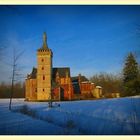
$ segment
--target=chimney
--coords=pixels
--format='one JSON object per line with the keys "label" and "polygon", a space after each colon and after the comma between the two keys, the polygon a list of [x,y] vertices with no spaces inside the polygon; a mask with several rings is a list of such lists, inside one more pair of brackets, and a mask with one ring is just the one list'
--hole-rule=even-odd
{"label": "chimney", "polygon": [[81,83],[81,74],[79,74],[78,77],[78,82]]}

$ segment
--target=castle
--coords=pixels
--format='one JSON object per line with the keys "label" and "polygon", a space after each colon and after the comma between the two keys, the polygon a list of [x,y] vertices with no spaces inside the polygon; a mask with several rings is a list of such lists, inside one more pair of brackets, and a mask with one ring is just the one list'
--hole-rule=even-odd
{"label": "castle", "polygon": [[79,74],[79,75],[75,77],[71,77],[70,71],[70,67],[54,67],[53,69],[52,62],[53,54],[52,50],[48,48],[47,40],[47,36],[45,32],[43,35],[43,43],[42,47],[37,50],[37,68],[33,68],[31,73],[27,75],[27,77],[25,81],[25,96],[26,100],[31,101],[38,101],[51,100],[49,99],[56,100],[69,100],[95,98],[100,98],[102,95],[102,88],[99,86],[95,86],[95,84],[89,81],[86,77]]}

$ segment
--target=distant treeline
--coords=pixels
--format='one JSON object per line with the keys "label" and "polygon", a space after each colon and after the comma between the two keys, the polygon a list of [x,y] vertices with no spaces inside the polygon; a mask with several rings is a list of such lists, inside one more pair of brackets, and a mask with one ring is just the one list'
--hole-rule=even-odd
{"label": "distant treeline", "polygon": [[95,85],[103,86],[102,87],[103,95],[106,97],[111,97],[111,94],[114,93],[120,93],[120,96],[124,97],[125,96],[131,96],[140,95],[140,65],[137,61],[135,55],[133,53],[129,53],[126,58],[124,62],[123,70],[122,70],[121,74],[115,75],[114,74],[102,73],[94,75],[90,78],[91,81],[95,83]]}
{"label": "distant treeline", "polygon": [[[19,82],[20,83],[16,83],[14,86],[14,91],[13,98],[24,98],[25,96],[25,88],[24,84]],[[11,90],[11,85],[3,82],[1,83],[0,84],[0,98],[10,98]]]}
{"label": "distant treeline", "polygon": [[97,74],[91,77],[90,80],[94,83],[96,84],[94,85],[98,85],[102,87],[102,91],[104,96],[107,97],[111,97],[112,95],[110,94],[115,93],[121,93],[121,96],[123,96],[122,93],[122,77],[121,75],[117,75],[106,73],[101,73]]}

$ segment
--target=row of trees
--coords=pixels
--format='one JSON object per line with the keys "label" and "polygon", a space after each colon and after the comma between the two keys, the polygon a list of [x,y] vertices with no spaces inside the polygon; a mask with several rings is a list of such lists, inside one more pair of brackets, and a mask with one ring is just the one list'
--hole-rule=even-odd
{"label": "row of trees", "polygon": [[116,75],[112,74],[104,73],[97,74],[91,77],[90,80],[96,84],[102,86],[103,90],[103,94],[107,97],[111,97],[111,94],[114,93],[120,93],[122,97],[123,96],[127,96],[140,95],[140,68],[138,62],[136,60],[135,56],[131,53],[130,52],[126,58],[123,69],[121,74]]}
{"label": "row of trees", "polygon": [[107,97],[111,97],[111,94],[114,93],[118,93],[118,92],[120,93],[122,89],[122,80],[121,75],[117,75],[106,73],[100,73],[98,74],[97,74],[91,77],[90,80],[96,84],[96,85],[100,85],[102,87],[103,91],[102,91],[104,96]]}
{"label": "row of trees", "polygon": [[[25,88],[23,83],[17,82],[19,83],[15,83],[14,88],[13,97],[16,98],[24,98],[25,96]],[[0,98],[10,98],[11,96],[11,84],[8,84],[3,82],[1,83],[0,84]]]}

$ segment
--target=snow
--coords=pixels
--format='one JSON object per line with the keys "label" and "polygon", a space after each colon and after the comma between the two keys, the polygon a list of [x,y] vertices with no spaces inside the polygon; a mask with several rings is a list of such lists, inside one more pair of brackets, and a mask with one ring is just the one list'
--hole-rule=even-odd
{"label": "snow", "polygon": [[[63,134],[63,128],[60,128],[60,127],[40,120],[34,119],[29,116],[24,115],[19,113],[12,112],[8,110],[8,104],[9,100],[2,100],[1,98],[0,103],[0,134],[8,134],[13,135],[11,134],[22,135],[20,134],[24,135],[39,134],[45,134],[43,135],[50,134],[50,135],[57,134]],[[21,100],[14,100],[14,106],[12,107],[15,107],[23,105],[23,101]]]}
{"label": "snow", "polygon": [[96,88],[103,88],[100,86],[96,86]]}
{"label": "snow", "polygon": [[[132,135],[136,135],[140,134],[140,96],[135,97],[123,98],[109,99],[80,101],[62,102],[57,103],[61,105],[59,108],[55,103],[53,108],[48,108],[48,104],[45,102],[26,102],[22,99],[14,99],[12,104],[12,108],[14,112],[12,112],[8,110],[8,106],[9,100],[7,99],[0,99],[0,134],[41,134],[52,135],[56,134],[65,135],[75,135],[75,134],[79,135],[83,134],[90,135]],[[17,112],[16,111],[20,110],[24,105],[26,105],[31,111],[35,111],[35,115],[34,117]]]}

